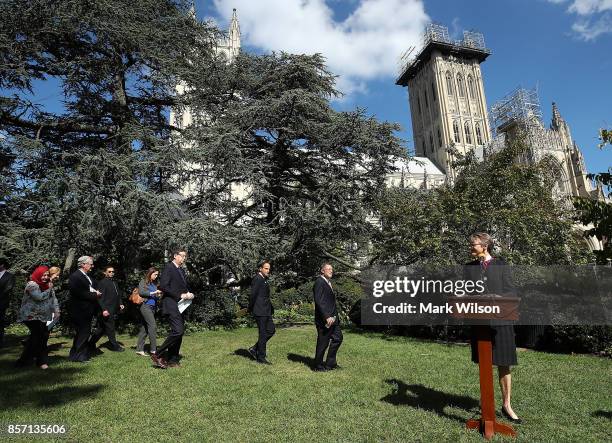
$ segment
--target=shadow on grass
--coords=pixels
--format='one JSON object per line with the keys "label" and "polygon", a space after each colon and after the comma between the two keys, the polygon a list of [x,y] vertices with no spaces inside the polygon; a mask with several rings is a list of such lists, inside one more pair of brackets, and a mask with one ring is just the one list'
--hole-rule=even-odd
{"label": "shadow on grass", "polygon": [[400,380],[394,379],[388,379],[384,381],[393,387],[394,391],[380,400],[397,406],[404,405],[436,413],[437,415],[464,423],[466,418],[443,411],[447,407],[454,407],[462,409],[469,412],[475,412],[479,410],[479,401],[472,397],[450,394],[427,387],[420,384],[407,385]]}
{"label": "shadow on grass", "polygon": [[106,387],[102,384],[86,384],[80,380],[80,375],[86,371],[86,366],[78,363],[69,363],[65,356],[51,354],[63,348],[69,342],[61,341],[49,345],[49,369],[44,371],[34,364],[24,368],[16,368],[15,363],[23,349],[20,343],[21,337],[14,336],[10,338],[9,345],[0,356],[0,398],[3,407],[27,410],[35,410],[41,407],[53,407],[94,397]]}
{"label": "shadow on grass", "polygon": [[250,360],[255,360],[252,355],[251,355],[247,349],[238,349],[233,352],[233,355],[235,355],[246,358]]}
{"label": "shadow on grass", "polygon": [[290,352],[287,356],[288,360],[295,362],[304,364],[306,366],[311,369],[314,369],[315,365],[315,361],[314,358],[306,356],[295,354]]}
{"label": "shadow on grass", "polygon": [[63,357],[53,356],[50,359],[50,369],[43,371],[36,366],[18,369],[13,367],[14,362],[3,361],[0,365],[0,396],[6,408],[28,408],[53,407],[91,397],[97,395],[106,386],[101,384],[79,385],[74,378],[86,369],[81,367],[56,367],[57,364],[67,360]]}
{"label": "shadow on grass", "polygon": [[593,411],[592,416],[597,417],[608,418],[606,419],[612,420],[612,411],[598,410],[594,412]]}

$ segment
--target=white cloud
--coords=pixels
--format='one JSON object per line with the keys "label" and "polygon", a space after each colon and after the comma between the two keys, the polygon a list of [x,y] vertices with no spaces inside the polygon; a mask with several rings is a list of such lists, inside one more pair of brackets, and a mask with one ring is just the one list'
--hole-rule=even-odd
{"label": "white cloud", "polygon": [[397,75],[397,64],[400,56],[409,47],[419,45],[424,27],[430,20],[425,12],[422,0],[364,0],[349,3],[354,7],[346,19],[338,21],[330,5],[335,1],[315,0],[213,0],[218,12],[227,22],[231,16],[233,7],[237,9],[243,43],[268,51],[282,51],[307,54],[322,53],[326,58],[328,66],[333,73],[340,75],[338,86],[345,94],[365,91],[367,81],[378,78],[393,77]]}
{"label": "white cloud", "polygon": [[[572,29],[580,39],[587,41],[594,40],[601,35],[608,33],[612,33],[612,0],[571,0],[567,9],[567,13],[575,14],[580,16],[572,26]],[[557,4],[563,3],[567,3],[567,0],[548,0],[549,2]]]}

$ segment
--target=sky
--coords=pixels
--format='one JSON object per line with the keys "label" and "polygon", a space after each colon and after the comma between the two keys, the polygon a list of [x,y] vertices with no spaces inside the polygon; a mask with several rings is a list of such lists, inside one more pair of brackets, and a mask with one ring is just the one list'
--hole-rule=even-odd
{"label": "sky", "polygon": [[412,132],[407,90],[394,84],[398,74],[398,62],[404,51],[413,46],[419,48],[424,27],[432,21],[447,26],[452,38],[461,39],[463,30],[475,30],[484,34],[485,44],[493,52],[481,66],[488,107],[519,86],[538,89],[545,126],[550,125],[552,102],[556,102],[562,116],[569,125],[573,138],[581,149],[589,172],[603,171],[612,165],[612,148],[597,149],[599,128],[612,126],[612,0],[271,0],[194,0],[198,18],[214,20],[221,29],[227,29],[233,8],[237,9],[242,37],[242,50],[255,53],[267,53],[280,50],[295,53],[323,53],[331,71],[339,76],[338,87],[345,95],[332,103],[336,110],[347,110],[362,107],[379,119],[400,123],[403,129],[399,134],[412,149]]}

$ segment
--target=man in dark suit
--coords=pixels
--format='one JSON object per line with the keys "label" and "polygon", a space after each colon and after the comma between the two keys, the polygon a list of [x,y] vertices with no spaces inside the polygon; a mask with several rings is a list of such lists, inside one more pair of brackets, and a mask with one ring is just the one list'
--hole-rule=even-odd
{"label": "man in dark suit", "polygon": [[184,249],[176,249],[173,253],[173,260],[166,265],[161,274],[159,288],[163,293],[163,297],[161,303],[162,313],[168,320],[171,329],[170,333],[162,345],[157,350],[157,354],[151,354],[152,361],[155,366],[160,368],[173,367],[180,367],[179,360],[179,353],[184,331],[184,321],[178,307],[178,302],[184,299],[193,299],[194,295],[189,290],[187,285],[186,276],[182,266],[186,260],[187,254]]}
{"label": "man in dark suit", "polygon": [[271,268],[270,262],[266,260],[259,264],[259,271],[252,281],[250,298],[248,311],[254,316],[258,327],[258,341],[253,347],[249,348],[249,353],[255,358],[257,362],[264,364],[271,364],[266,357],[266,346],[268,341],[275,334],[275,328],[272,317],[274,311],[270,299],[270,289],[268,283],[268,279]]}
{"label": "man in dark suit", "polygon": [[[328,263],[324,263],[320,269],[320,275],[316,280],[313,287],[313,291],[315,306],[315,323],[317,330],[317,339],[314,371],[325,371],[337,369],[339,368],[336,361],[336,354],[343,340],[343,336],[340,327],[335,294],[332,287],[331,280],[333,273],[333,269],[332,265]],[[323,364],[324,356],[327,350],[327,358]]]}
{"label": "man in dark suit", "polygon": [[[466,264],[464,271],[464,279],[471,281],[481,280],[484,284],[486,294],[492,294],[510,296],[516,296],[510,268],[503,259],[494,257],[490,254],[493,248],[493,240],[488,233],[475,233],[469,237],[471,255],[476,259]],[[498,375],[502,396],[502,415],[514,423],[521,423],[521,421],[513,410],[510,402],[511,396],[511,366],[517,365],[517,359],[514,328],[512,322],[497,320],[491,324],[492,346],[492,356],[493,364],[498,366]],[[471,340],[472,360],[478,364],[478,350],[476,337],[474,335]]]}
{"label": "man in dark suit", "polygon": [[4,347],[4,332],[6,325],[6,314],[15,284],[15,278],[13,274],[8,271],[9,264],[7,259],[3,257],[0,257],[0,347]]}
{"label": "man in dark suit", "polygon": [[95,284],[88,274],[93,267],[93,259],[89,256],[83,256],[78,259],[78,265],[79,269],[72,273],[69,278],[70,304],[70,309],[71,317],[76,329],[73,345],[69,354],[69,360],[77,362],[84,362],[88,361],[90,357],[89,353],[88,340],[90,336],[92,319],[99,308],[98,301],[102,294],[95,289]]}
{"label": "man in dark suit", "polygon": [[116,339],[115,330],[115,320],[120,311],[124,311],[124,306],[121,302],[121,297],[120,292],[114,280],[115,270],[114,266],[106,266],[104,272],[104,278],[97,283],[97,288],[102,295],[99,301],[101,311],[98,315],[96,328],[93,332],[89,342],[90,352],[94,353],[96,349],[96,345],[98,341],[105,333],[108,338],[110,345],[110,350],[116,352],[123,352],[124,348],[119,345]]}

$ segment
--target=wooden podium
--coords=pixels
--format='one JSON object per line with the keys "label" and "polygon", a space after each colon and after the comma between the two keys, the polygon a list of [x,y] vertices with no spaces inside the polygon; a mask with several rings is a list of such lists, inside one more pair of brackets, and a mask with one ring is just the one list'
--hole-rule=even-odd
{"label": "wooden podium", "polygon": [[[493,376],[491,328],[487,325],[473,326],[476,330],[478,353],[481,409],[482,417],[478,419],[469,419],[465,425],[470,429],[478,429],[487,440],[491,439],[495,433],[516,437],[516,431],[510,426],[496,421]],[[453,307],[451,316],[458,319],[485,320],[499,320],[514,321],[518,320],[518,309],[520,298],[487,295],[483,296],[448,297],[447,303]],[[460,313],[457,309],[457,304],[476,303],[476,306],[486,308],[482,311],[492,310],[499,306],[499,312],[492,313],[466,312]]]}

